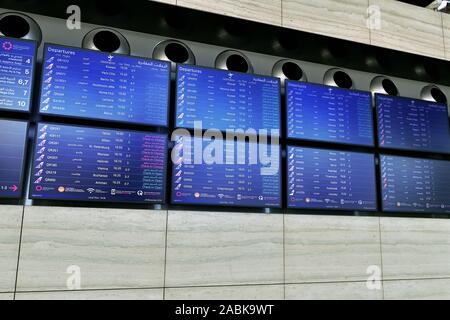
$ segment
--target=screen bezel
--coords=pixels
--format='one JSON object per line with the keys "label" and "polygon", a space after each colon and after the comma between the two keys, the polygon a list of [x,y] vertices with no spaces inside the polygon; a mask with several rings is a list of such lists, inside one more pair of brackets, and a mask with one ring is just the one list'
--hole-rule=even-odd
{"label": "screen bezel", "polygon": [[[349,208],[328,208],[316,207],[318,208],[310,207],[302,207],[294,206],[290,205],[289,195],[289,191],[288,174],[286,177],[286,195],[285,193],[287,209],[290,210],[298,211],[302,210],[305,211],[309,210],[314,212],[315,211],[328,211],[351,212],[378,212],[379,205],[378,201],[377,178],[376,160],[377,160],[376,154],[365,152],[345,151],[347,150],[330,149],[319,147],[309,147],[299,146],[287,145],[286,153],[288,156],[290,148],[296,148],[318,150],[328,152],[341,152],[357,154],[362,154],[366,155],[373,156],[373,163],[374,179],[373,184],[375,209],[363,209],[355,208],[357,209]],[[287,155],[286,158],[286,163],[285,161],[286,168],[288,168],[289,160]]]}
{"label": "screen bezel", "polygon": [[34,44],[34,55],[32,69],[31,81],[30,90],[30,96],[27,110],[20,110],[9,108],[0,107],[0,111],[15,112],[15,113],[26,114],[30,114],[33,106],[34,98],[35,100],[34,93],[36,76],[37,62],[37,57],[39,46],[38,42],[34,40],[25,39],[21,39],[8,37],[3,37],[1,38],[8,39],[14,41],[20,41],[32,43]]}
{"label": "screen bezel", "polygon": [[21,173],[19,182],[20,184],[19,188],[20,192],[18,192],[17,196],[2,196],[0,193],[0,199],[22,199],[25,188],[26,190],[25,181],[25,165],[27,156],[28,146],[29,131],[30,127],[30,121],[12,119],[0,118],[0,121],[6,121],[20,123],[26,123],[25,136],[24,146],[23,151],[23,155],[21,163]]}
{"label": "screen bezel", "polygon": [[[249,208],[262,209],[266,208],[271,209],[283,209],[283,184],[282,155],[282,150],[283,148],[281,144],[279,144],[279,175],[279,205],[275,206],[258,206],[235,204],[228,204],[206,203],[199,203],[186,201],[180,202],[174,202],[174,168],[175,164],[171,161],[171,167],[170,186],[170,205],[177,206],[182,206],[205,207],[217,207],[224,208],[222,207],[245,208]],[[229,141],[228,139],[222,139],[225,141]],[[246,144],[250,143],[246,141]],[[261,143],[257,143],[258,145]]]}
{"label": "screen bezel", "polygon": [[424,153],[431,154],[441,154],[450,155],[450,148],[447,152],[438,150],[428,150],[410,147],[385,146],[380,146],[380,134],[379,125],[380,121],[379,116],[379,108],[378,97],[387,97],[391,98],[395,100],[418,101],[418,102],[432,104],[436,105],[445,106],[447,118],[447,128],[449,139],[450,144],[450,128],[448,124],[449,114],[448,106],[443,103],[439,103],[431,101],[413,98],[394,96],[379,93],[375,93],[374,101],[375,103],[376,116],[377,132],[378,148],[381,150],[392,150],[407,151]]}
{"label": "screen bezel", "polygon": [[[282,138],[282,103],[281,82],[280,78],[276,77],[257,74],[233,71],[204,66],[201,66],[189,64],[177,64],[175,78],[175,93],[174,120],[174,129],[180,128],[184,128],[190,130],[194,130],[194,127],[184,126],[178,126],[177,123],[178,105],[176,102],[178,95],[178,89],[179,71],[180,67],[191,68],[197,69],[210,70],[222,73],[233,73],[237,74],[252,77],[250,76],[276,80],[278,83],[278,93],[279,107],[278,105],[279,112],[279,116],[278,127],[279,133],[278,137]],[[224,132],[230,129],[224,129],[204,127],[203,130],[214,129]],[[266,128],[258,128],[257,130],[268,129]],[[271,136],[270,131],[268,131],[270,137]]]}
{"label": "screen bezel", "polygon": [[[35,130],[35,138],[37,138],[38,131],[40,125],[49,125],[71,127],[89,129],[93,129],[113,131],[120,131],[153,135],[157,135],[165,137],[164,169],[163,176],[164,178],[162,192],[163,190],[162,201],[115,201],[111,199],[105,200],[66,199],[49,197],[37,197],[33,195],[33,186],[32,179],[30,179],[29,190],[29,199],[39,201],[59,201],[64,202],[87,203],[111,203],[134,204],[157,205],[162,205],[167,203],[167,186],[168,158],[168,135],[164,133],[159,133],[142,131],[125,129],[115,129],[109,128],[69,124],[65,124],[41,121],[36,123]],[[32,150],[32,168],[36,167],[35,166],[37,139],[35,139]],[[32,169],[30,172],[30,178],[32,175]]]}
{"label": "screen bezel", "polygon": [[381,201],[382,201],[381,206],[382,212],[398,214],[421,214],[426,215],[441,214],[445,215],[446,214],[450,214],[450,208],[449,212],[435,211],[418,211],[413,209],[405,211],[399,210],[390,209],[386,209],[385,205],[386,201],[384,200],[385,192],[382,183],[381,173],[383,162],[383,157],[389,157],[409,159],[422,160],[441,162],[448,163],[450,168],[450,161],[446,160],[442,160],[426,158],[413,157],[409,156],[403,156],[393,155],[382,153],[380,155],[380,169]]}
{"label": "screen bezel", "polygon": [[[119,123],[140,125],[145,126],[168,128],[169,126],[169,121],[171,105],[171,62],[138,56],[114,53],[113,55],[129,58],[140,59],[147,61],[157,62],[166,64],[168,66],[167,71],[168,75],[167,84],[168,88],[167,95],[166,112],[167,110],[166,118],[166,122],[164,125],[152,123],[133,121],[100,118],[85,116],[81,116],[65,115],[60,113],[46,112],[41,112],[41,104],[43,89],[44,72],[41,72],[41,76],[39,90],[39,99],[37,105],[38,106],[37,111],[40,116],[51,116],[61,118],[67,118],[83,120],[83,119],[95,121],[114,123],[119,124]],[[66,48],[70,50],[78,50],[90,52],[101,55],[107,55],[110,53],[89,49],[81,48],[73,46],[61,45],[53,43],[44,43],[42,70],[44,70],[48,47],[51,46],[62,48]]]}
{"label": "screen bezel", "polygon": [[288,87],[289,83],[297,83],[302,84],[308,86],[315,86],[323,88],[330,88],[336,90],[347,92],[352,92],[368,94],[370,103],[369,104],[369,111],[371,119],[372,135],[372,144],[362,144],[349,142],[337,141],[322,139],[313,139],[294,137],[289,134],[289,130],[286,124],[286,130],[285,134],[288,139],[299,141],[304,141],[320,143],[326,143],[340,145],[345,145],[361,147],[374,148],[376,145],[375,136],[374,117],[373,112],[372,93],[368,91],[351,89],[343,88],[321,84],[314,83],[303,81],[285,80],[285,87],[286,95],[285,104],[286,116],[285,120],[287,125],[289,118],[289,113],[287,112],[288,102],[287,96],[288,94]]}

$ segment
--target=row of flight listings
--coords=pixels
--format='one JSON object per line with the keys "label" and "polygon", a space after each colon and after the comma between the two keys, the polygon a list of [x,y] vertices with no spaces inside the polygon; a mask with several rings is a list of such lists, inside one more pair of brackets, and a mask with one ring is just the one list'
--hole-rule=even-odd
{"label": "row of flight listings", "polygon": [[[245,207],[280,208],[283,202],[282,181],[287,183],[285,198],[288,208],[378,211],[377,178],[381,187],[382,210],[396,212],[450,213],[450,162],[428,158],[415,158],[386,155],[380,155],[380,172],[376,172],[375,154],[290,146],[286,147],[286,171],[281,170],[281,147],[252,142],[240,142],[216,139],[213,144],[209,139],[179,135],[176,139],[171,158],[168,153],[168,138],[166,134],[65,125],[41,122],[36,126],[29,194],[32,199],[140,203],[164,203],[166,199],[166,179],[169,163],[171,179],[170,202],[174,204],[239,206]],[[45,44],[39,98],[39,113],[43,115],[83,118],[122,123],[126,122],[159,127],[168,127],[170,92],[170,63],[151,59],[111,54],[59,45]],[[177,67],[175,127],[193,129],[200,123],[203,129],[213,128],[221,131],[253,129],[261,134],[266,130],[272,135],[279,135],[282,117],[279,78],[239,73],[202,67],[181,65]],[[370,147],[376,146],[371,93],[287,80],[285,109],[287,138],[292,139]],[[377,144],[382,148],[426,152],[439,155],[450,153],[450,137],[447,105],[407,98],[376,95]],[[0,37],[0,109],[19,112],[30,112],[36,55],[36,42]],[[23,195],[24,167],[28,122],[2,119],[0,125],[0,198],[19,198]]]}

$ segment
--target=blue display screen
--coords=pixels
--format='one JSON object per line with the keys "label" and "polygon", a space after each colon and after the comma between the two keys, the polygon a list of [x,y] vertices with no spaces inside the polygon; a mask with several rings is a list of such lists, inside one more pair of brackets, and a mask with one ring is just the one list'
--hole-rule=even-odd
{"label": "blue display screen", "polygon": [[167,126],[168,122],[169,88],[170,80],[170,63],[162,61],[112,54],[89,50],[53,45],[46,45],[43,68],[40,103],[40,113],[47,114],[135,123],[159,126]]}
{"label": "blue display screen", "polygon": [[400,212],[450,213],[450,162],[446,161],[389,156],[383,155],[381,158],[381,170],[383,207],[383,211]]}
{"label": "blue display screen", "polygon": [[[208,140],[197,137],[179,136],[176,140],[172,156],[173,160],[172,185],[172,203],[181,204],[253,207],[281,207],[281,195],[280,146],[276,145],[259,144],[254,142],[239,142],[231,140],[214,140],[214,144]],[[260,157],[261,153],[268,157]],[[205,156],[210,153],[213,157]]]}
{"label": "blue display screen", "polygon": [[357,210],[372,211],[377,209],[375,169],[375,160],[374,155],[361,153],[328,150],[297,147],[288,147],[288,208]]}
{"label": "blue display screen", "polygon": [[287,130],[288,130],[288,138],[336,143],[370,146],[374,145],[372,101],[371,94],[367,92],[351,90],[315,84],[300,82],[286,81],[286,90]]}
{"label": "blue display screen", "polygon": [[23,166],[25,154],[25,149],[27,137],[27,133],[28,123],[19,121],[0,120],[0,198],[19,198],[22,194],[22,186]]}
{"label": "blue display screen", "polygon": [[377,94],[376,101],[378,120],[378,127],[379,143],[380,147],[410,150],[435,152],[444,153],[450,153],[450,136],[447,106],[443,104],[407,98],[395,97]]}
{"label": "blue display screen", "polygon": [[31,197],[37,199],[96,201],[142,203],[162,203],[165,199],[165,183],[167,148],[167,139],[165,135],[141,132],[92,128],[41,123],[38,124],[31,184]]}
{"label": "blue display screen", "polygon": [[177,75],[176,127],[194,128],[196,121],[200,121],[203,129],[216,129],[224,131],[230,129],[240,129],[244,130],[253,129],[257,131],[265,129],[273,135],[280,135],[270,130],[280,130],[280,80],[277,78],[247,74],[207,68],[179,65]]}
{"label": "blue display screen", "polygon": [[24,111],[28,112],[30,109],[33,84],[35,60],[37,46],[36,42],[2,37],[0,40],[0,109],[16,111]]}

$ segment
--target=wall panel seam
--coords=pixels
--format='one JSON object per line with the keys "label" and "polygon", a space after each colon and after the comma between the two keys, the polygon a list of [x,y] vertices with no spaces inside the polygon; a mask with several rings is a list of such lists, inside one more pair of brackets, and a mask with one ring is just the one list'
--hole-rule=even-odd
{"label": "wall panel seam", "polygon": [[444,55],[443,53],[444,60],[449,60],[447,56],[447,51],[445,37],[446,31],[445,33],[444,18],[444,13],[440,13],[441,20],[442,36],[443,43]]}
{"label": "wall panel seam", "polygon": [[169,212],[167,209],[166,212],[165,233],[165,243],[164,262],[163,281],[163,300],[167,299],[166,298],[166,283],[167,265],[167,261],[168,241],[168,228]]}
{"label": "wall panel seam", "polygon": [[16,269],[15,282],[14,287],[13,300],[15,300],[16,296],[17,287],[18,281],[19,272],[20,260],[21,251],[22,239],[23,229],[24,223],[25,209],[25,205],[23,205],[22,208],[21,225],[20,230],[18,247],[17,260]]}
{"label": "wall panel seam", "polygon": [[384,273],[383,254],[382,235],[381,221],[381,217],[378,217],[379,233],[379,241],[380,249],[379,247],[380,255],[381,272],[382,290],[382,299],[385,300],[385,291],[383,283],[384,277]]}

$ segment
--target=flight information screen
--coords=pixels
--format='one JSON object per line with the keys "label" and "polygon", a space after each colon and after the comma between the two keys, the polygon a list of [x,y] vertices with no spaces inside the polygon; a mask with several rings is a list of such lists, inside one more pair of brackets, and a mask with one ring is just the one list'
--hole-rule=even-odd
{"label": "flight information screen", "polygon": [[0,37],[0,109],[16,111],[30,111],[33,84],[35,60],[37,47],[36,42],[31,41]]}
{"label": "flight information screen", "polygon": [[375,169],[375,160],[374,155],[362,153],[349,152],[297,147],[288,147],[288,208],[323,209],[358,210],[373,211],[377,209]]}
{"label": "flight information screen", "polygon": [[38,124],[31,184],[31,197],[37,199],[96,201],[142,203],[162,203],[165,199],[165,181],[167,150],[167,139],[165,135],[141,132],[92,128],[41,123]]}
{"label": "flight information screen", "polygon": [[287,81],[286,90],[287,128],[289,138],[337,143],[341,143],[357,145],[370,146],[374,145],[372,102],[371,94],[367,92],[351,90],[315,84],[301,82]]}
{"label": "flight information screen", "polygon": [[135,123],[159,126],[167,126],[168,122],[169,88],[170,80],[170,63],[166,62],[122,55],[109,54],[97,51],[53,45],[45,45],[40,103],[40,113],[58,115]]}
{"label": "flight information screen", "polygon": [[[247,74],[214,69],[191,66],[178,66],[177,77],[176,127],[194,128],[196,121],[201,121],[202,128],[223,130],[234,129],[240,129],[244,130],[253,129],[257,131],[265,128],[270,134],[272,130],[280,130],[280,80],[277,78]],[[280,134],[272,132],[273,136]]]}
{"label": "flight information screen", "polygon": [[23,171],[23,166],[24,162],[27,137],[27,133],[28,123],[19,121],[0,120],[0,198],[18,198],[22,195]]}
{"label": "flight information screen", "polygon": [[376,101],[378,120],[378,127],[379,143],[380,147],[410,150],[435,152],[444,153],[450,153],[450,136],[447,106],[443,104],[407,98],[395,97],[377,94]]}
{"label": "flight information screen", "polygon": [[382,185],[383,211],[400,212],[450,213],[450,186],[448,182],[450,181],[450,162],[437,160],[409,158],[403,157],[382,155],[381,158],[381,173]]}
{"label": "flight information screen", "polygon": [[251,142],[238,142],[230,140],[215,140],[214,144],[201,138],[192,138],[185,136],[179,136],[176,140],[173,154],[172,191],[172,203],[179,204],[228,206],[255,207],[281,207],[281,183],[280,160],[281,154],[279,145],[268,146]]}

